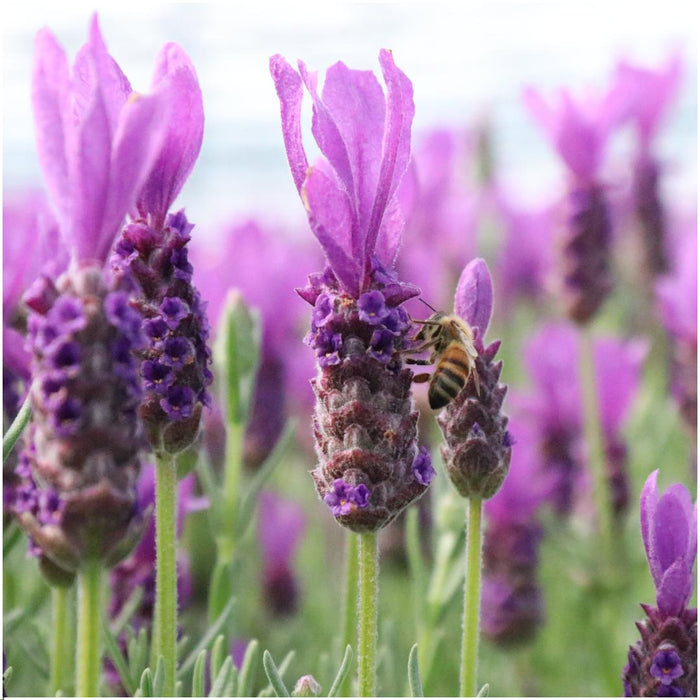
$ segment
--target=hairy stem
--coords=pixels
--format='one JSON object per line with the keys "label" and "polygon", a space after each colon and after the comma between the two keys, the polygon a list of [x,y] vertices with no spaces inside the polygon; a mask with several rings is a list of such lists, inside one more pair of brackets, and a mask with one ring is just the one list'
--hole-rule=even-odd
{"label": "hairy stem", "polygon": [[460,696],[465,697],[475,696],[478,690],[477,685],[477,675],[481,584],[482,524],[483,500],[478,498],[471,498],[468,502],[465,551],[466,561],[463,616],[462,633],[462,650],[460,680]]}
{"label": "hairy stem", "polygon": [[3,438],[3,463],[12,451],[15,444],[28,424],[32,414],[29,391],[18,413]]}
{"label": "hairy stem", "polygon": [[359,669],[359,682],[358,693],[360,697],[376,697],[376,662],[377,640],[378,576],[378,548],[376,532],[358,534],[359,546],[359,572],[358,639]]}
{"label": "hairy stem", "polygon": [[68,695],[68,674],[71,667],[69,657],[74,646],[70,637],[71,631],[71,623],[69,617],[71,607],[70,602],[72,587],[55,586],[51,588],[52,622],[53,626],[52,633],[50,667],[50,675],[49,696],[55,696],[59,692],[64,695]]}
{"label": "hairy stem", "polygon": [[94,697],[98,696],[102,654],[101,647],[101,635],[100,624],[102,613],[102,586],[103,570],[102,563],[96,559],[89,559],[78,573],[78,619],[76,669],[76,696],[81,697]]}

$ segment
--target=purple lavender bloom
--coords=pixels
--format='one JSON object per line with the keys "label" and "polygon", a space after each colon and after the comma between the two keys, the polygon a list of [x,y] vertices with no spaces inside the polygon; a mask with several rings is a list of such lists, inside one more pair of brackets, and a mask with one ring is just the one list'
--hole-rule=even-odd
{"label": "purple lavender bloom", "polygon": [[[118,278],[133,276],[140,287],[132,293],[131,303],[140,311],[148,341],[146,346],[138,355],[144,380],[145,395],[138,411],[146,427],[149,442],[154,450],[174,454],[186,448],[197,436],[203,406],[209,405],[210,399],[207,388],[212,383],[211,355],[208,345],[209,326],[204,304],[192,280],[193,268],[189,261],[187,247],[193,225],[188,222],[183,211],[168,213],[193,167],[201,146],[204,120],[202,98],[195,70],[186,54],[178,45],[171,43],[165,45],[158,55],[152,83],[153,92],[167,100],[169,111],[161,144],[151,168],[137,194],[136,209],[138,216],[124,227],[112,258],[112,268]],[[154,362],[169,366],[171,371],[156,388],[149,378]],[[187,359],[176,363],[168,349],[184,342],[188,345]]]}
{"label": "purple lavender bloom", "polygon": [[[258,309],[262,322],[261,354],[251,412],[244,440],[244,464],[251,469],[259,467],[273,448],[281,434],[288,416],[298,413],[307,416],[313,404],[313,395],[307,379],[315,364],[301,343],[305,304],[292,290],[301,282],[300,271],[319,263],[321,255],[307,244],[289,240],[292,233],[251,219],[226,227],[222,234],[223,240],[216,249],[194,248],[195,280],[208,304],[208,311],[212,319],[218,319],[227,295],[232,288],[237,288],[247,304]],[[207,420],[217,420],[211,413]],[[332,311],[329,305],[325,313]],[[320,317],[318,325],[324,325]]]}
{"label": "purple lavender bloom", "polygon": [[511,461],[508,477],[497,494],[485,504],[487,523],[484,535],[484,566],[482,596],[482,631],[487,638],[500,645],[509,646],[531,640],[543,622],[544,616],[542,595],[537,579],[539,548],[543,532],[537,514],[538,508],[548,497],[551,486],[538,471],[537,447],[531,427],[511,416],[508,429],[515,434],[518,446]]}
{"label": "purple lavender bloom", "polygon": [[294,570],[293,557],[306,528],[306,519],[302,509],[297,505],[270,492],[263,492],[260,496],[260,508],[258,522],[258,538],[262,560],[262,585],[265,602],[272,615],[277,616],[290,615],[297,610],[299,594],[297,578]]}
{"label": "purple lavender bloom", "polygon": [[[313,385],[316,396],[314,428],[319,466],[311,472],[320,498],[329,497],[337,522],[356,531],[374,531],[386,525],[427,489],[414,475],[413,465],[417,455],[417,416],[410,393],[411,372],[403,367],[403,351],[409,346],[409,317],[401,304],[419,293],[417,288],[400,280],[393,270],[404,225],[398,190],[409,161],[411,124],[414,111],[412,84],[394,63],[391,53],[382,49],[379,60],[386,86],[386,96],[372,72],[352,70],[339,62],[328,69],[321,96],[317,91],[317,77],[300,61],[296,72],[280,55],[271,57],[270,68],[280,102],[284,142],[293,179],[307,212],[310,226],[327,257],[325,272],[313,274],[299,295],[315,308],[307,343],[316,351],[320,368]],[[300,115],[304,85],[313,100],[312,132],[324,157],[311,167],[302,144]],[[342,504],[334,485],[341,481],[354,497],[349,511]]]}
{"label": "purple lavender bloom", "polygon": [[697,235],[695,216],[681,231],[677,241],[672,270],[656,281],[656,302],[657,312],[670,337],[672,348],[671,370],[672,380],[671,389],[687,428],[695,435],[697,427]]}
{"label": "purple lavender bloom", "polygon": [[609,135],[622,118],[625,104],[625,93],[617,84],[601,97],[576,102],[567,90],[561,90],[555,103],[550,105],[531,87],[524,94],[525,104],[544,131],[569,171],[569,191],[566,201],[566,218],[568,223],[559,245],[561,251],[559,265],[561,292],[567,315],[577,323],[586,323],[598,310],[613,288],[609,262],[612,233],[609,209],[604,189],[600,182],[600,174]]}
{"label": "purple lavender bloom", "polygon": [[135,505],[135,487],[143,438],[136,411],[140,397],[136,368],[124,364],[124,347],[138,348],[142,340],[136,311],[121,302],[129,281],[117,281],[104,274],[104,264],[115,236],[157,154],[161,139],[159,131],[165,103],[160,96],[133,96],[128,81],[106,49],[94,16],[87,41],[76,57],[71,76],[65,54],[47,29],[38,33],[32,90],[39,156],[62,237],[71,257],[69,269],[54,281],[46,277],[24,297],[31,311],[28,324],[34,382],[30,393],[33,418],[29,428],[26,455],[36,487],[42,492],[57,493],[59,522],[45,523],[35,511],[17,512],[20,523],[53,566],[69,577],[87,558],[97,558],[111,566],[125,556],[141,534],[142,523]]}
{"label": "purple lavender bloom", "polygon": [[641,604],[647,619],[637,623],[642,639],[629,648],[628,661],[622,676],[626,696],[697,696],[697,610],[687,607],[692,593],[695,579],[693,572],[697,546],[697,512],[685,487],[675,483],[660,496],[657,487],[658,469],[647,479],[640,498],[641,531],[650,570],[656,591],[656,606]]}
{"label": "purple lavender bloom", "polygon": [[[525,363],[533,384],[533,391],[528,395],[514,392],[513,405],[534,430],[536,442],[541,455],[542,470],[554,481],[550,494],[555,509],[562,515],[569,514],[574,506],[574,494],[586,490],[583,443],[583,423],[579,366],[579,336],[574,326],[551,323],[530,339],[525,348]],[[626,509],[629,498],[626,471],[626,449],[620,435],[622,425],[628,414],[639,385],[641,368],[647,349],[646,343],[639,341],[623,341],[610,337],[597,340],[594,347],[594,361],[597,379],[598,399],[605,442],[609,483],[611,488],[614,512],[621,515]]]}
{"label": "purple lavender bloom", "polygon": [[[500,411],[508,388],[499,381],[503,362],[493,363],[501,341],[495,341],[484,347],[483,340],[490,321],[493,304],[493,293],[491,277],[485,262],[478,257],[465,267],[456,290],[454,308],[455,313],[468,323],[474,332],[475,368],[466,384],[457,397],[448,403],[437,419],[445,440],[441,450],[448,474],[454,486],[463,497],[489,499],[497,492],[508,473],[512,443],[506,429],[508,418]],[[478,373],[478,390],[476,381]]]}
{"label": "purple lavender bloom", "polygon": [[666,66],[657,71],[634,66],[626,61],[619,62],[616,72],[618,82],[628,95],[628,114],[637,129],[638,147],[634,163],[633,198],[643,244],[645,269],[648,278],[652,278],[668,270],[667,231],[666,213],[661,200],[659,183],[661,167],[652,150],[652,142],[662,123],[663,119],[679,88],[682,68],[680,57],[674,56],[668,61]]}

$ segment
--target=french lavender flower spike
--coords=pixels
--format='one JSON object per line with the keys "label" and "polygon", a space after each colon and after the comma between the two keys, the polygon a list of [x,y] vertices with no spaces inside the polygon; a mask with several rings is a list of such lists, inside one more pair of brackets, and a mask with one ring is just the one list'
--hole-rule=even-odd
{"label": "french lavender flower spike", "polygon": [[642,638],[629,648],[628,661],[623,671],[624,695],[630,697],[668,696],[677,697],[697,697],[697,609],[687,607],[692,594],[695,578],[693,574],[697,542],[697,511],[686,488],[680,484],[674,484],[659,497],[657,485],[658,469],[647,479],[640,498],[641,532],[656,592],[657,607],[641,604],[648,618],[636,623]]}
{"label": "french lavender flower spike", "polygon": [[478,329],[480,338],[484,338],[491,318],[493,306],[493,287],[491,275],[485,261],[481,258],[476,258],[466,265],[460,277],[455,294],[454,308],[457,314],[467,321],[473,329]]}

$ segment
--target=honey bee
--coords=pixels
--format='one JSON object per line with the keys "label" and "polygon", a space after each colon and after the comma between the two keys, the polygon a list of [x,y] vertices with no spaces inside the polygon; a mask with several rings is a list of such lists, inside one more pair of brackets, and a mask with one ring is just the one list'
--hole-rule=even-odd
{"label": "honey bee", "polygon": [[479,377],[476,368],[477,351],[474,345],[474,334],[469,324],[455,314],[450,315],[436,311],[427,320],[413,321],[423,326],[413,340],[418,344],[410,349],[409,353],[418,353],[431,349],[431,354],[429,360],[407,359],[406,363],[422,365],[435,365],[434,372],[414,375],[414,382],[421,383],[430,380],[428,392],[429,405],[434,410],[440,409],[449,404],[464,388],[470,377],[474,378],[477,394],[480,393]]}

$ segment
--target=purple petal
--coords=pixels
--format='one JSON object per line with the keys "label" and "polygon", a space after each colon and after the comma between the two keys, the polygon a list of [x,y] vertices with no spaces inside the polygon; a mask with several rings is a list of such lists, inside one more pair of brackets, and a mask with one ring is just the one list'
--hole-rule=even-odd
{"label": "purple petal", "polygon": [[396,67],[391,52],[384,49],[379,53],[379,59],[387,89],[386,123],[382,148],[382,157],[380,169],[365,248],[365,254],[368,258],[374,251],[382,220],[386,211],[388,202],[395,192],[407,168],[410,155],[410,145],[411,127],[415,110],[412,84],[405,74]]}
{"label": "purple petal", "polygon": [[478,328],[480,337],[484,337],[491,318],[493,303],[493,290],[491,276],[485,261],[480,258],[476,258],[466,265],[460,277],[455,296],[454,308],[456,313],[469,323],[472,328]]}
{"label": "purple petal", "polygon": [[683,485],[675,484],[662,494],[656,506],[651,534],[652,548],[662,571],[666,571],[678,559],[687,555],[690,535],[689,530],[690,524],[687,517],[685,505],[683,501],[683,495],[688,496]]}
{"label": "purple petal", "polygon": [[378,238],[376,244],[375,251],[375,255],[384,266],[389,269],[393,268],[397,257],[402,237],[405,227],[405,220],[399,198],[395,195],[391,199],[387,205],[382,219]]}
{"label": "purple petal", "polygon": [[288,564],[306,527],[306,520],[303,510],[294,502],[281,498],[270,492],[263,492],[260,496],[260,504],[258,534],[264,565],[281,564]]}
{"label": "purple petal", "polygon": [[280,102],[283,137],[288,160],[297,191],[301,192],[302,186],[306,177],[309,164],[303,147],[302,140],[300,119],[303,88],[300,76],[280,54],[270,57],[270,70]]}
{"label": "purple petal", "polygon": [[202,96],[194,67],[186,54],[177,44],[169,43],[164,46],[158,56],[152,85],[154,93],[165,93],[170,107],[165,138],[161,152],[140,194],[137,206],[140,213],[154,216],[155,228],[161,224],[191,171],[199,153],[202,143],[204,119]]}
{"label": "purple petal", "polygon": [[35,45],[35,56],[32,80],[32,103],[34,115],[38,156],[51,198],[62,219],[67,218],[70,207],[70,192],[66,154],[64,119],[63,115],[67,113],[70,81],[67,59],[65,53],[51,33],[46,28],[37,34]]}
{"label": "purple petal", "polygon": [[683,558],[674,562],[663,574],[660,581],[656,586],[657,593],[656,598],[659,609],[667,615],[677,615],[687,604],[692,594],[694,579],[692,571],[692,562],[690,564]]}
{"label": "purple petal", "polygon": [[662,573],[659,565],[653,553],[652,546],[652,535],[654,516],[658,499],[658,491],[657,482],[659,470],[657,469],[648,476],[640,496],[640,522],[642,537],[653,580],[656,586],[661,577]]}
{"label": "purple petal", "polygon": [[359,261],[351,256],[350,247],[352,223],[351,205],[347,194],[338,189],[335,183],[318,169],[313,167],[303,186],[302,196],[309,214],[310,225],[321,245],[330,265],[338,278],[351,293],[357,294],[359,289]]}

